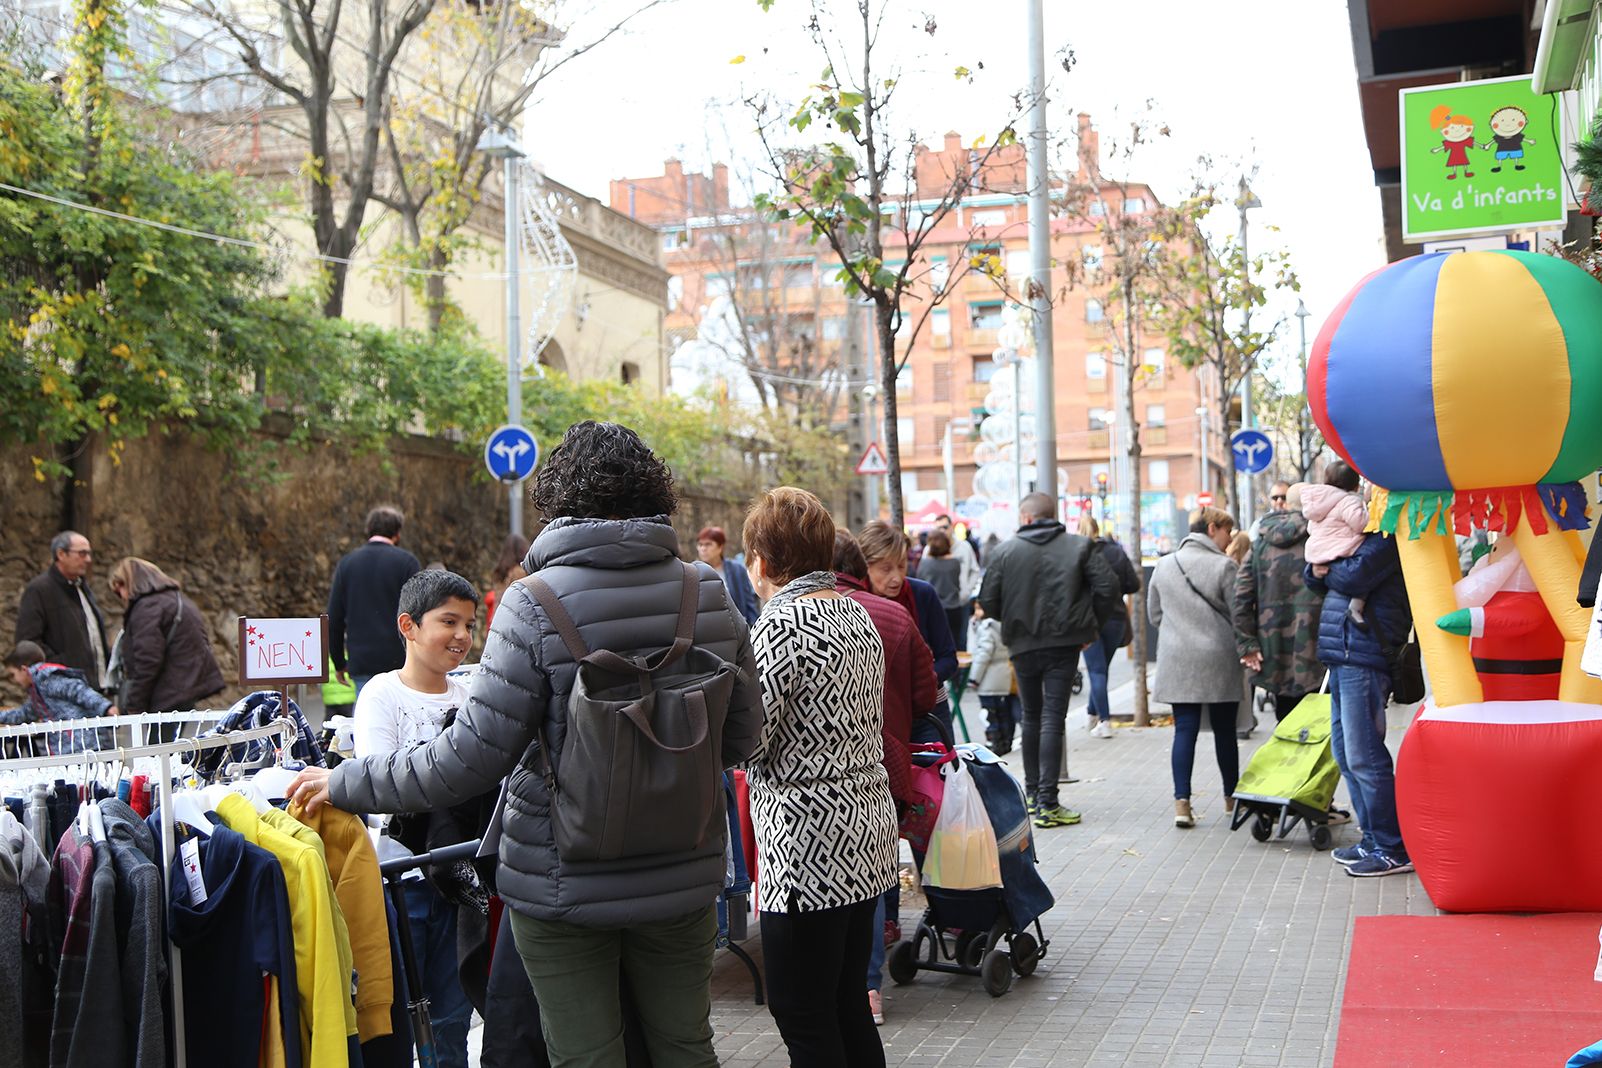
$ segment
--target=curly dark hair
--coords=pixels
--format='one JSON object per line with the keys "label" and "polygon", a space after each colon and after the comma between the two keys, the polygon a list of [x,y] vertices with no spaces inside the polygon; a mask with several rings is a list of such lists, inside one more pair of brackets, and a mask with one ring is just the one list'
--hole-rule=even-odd
{"label": "curly dark hair", "polygon": [[620,424],[587,420],[570,426],[557,446],[553,448],[535,476],[530,500],[547,520],[563,517],[618,519],[672,515],[679,505],[670,467],[649,449],[636,432]]}

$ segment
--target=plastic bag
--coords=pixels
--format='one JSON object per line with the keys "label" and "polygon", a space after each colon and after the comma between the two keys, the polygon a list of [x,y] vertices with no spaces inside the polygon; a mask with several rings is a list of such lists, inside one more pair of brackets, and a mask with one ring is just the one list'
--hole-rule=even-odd
{"label": "plastic bag", "polygon": [[994,830],[979,793],[963,760],[959,759],[946,765],[943,796],[927,854],[924,859],[922,880],[925,885],[950,890],[975,890],[1002,887],[998,846]]}

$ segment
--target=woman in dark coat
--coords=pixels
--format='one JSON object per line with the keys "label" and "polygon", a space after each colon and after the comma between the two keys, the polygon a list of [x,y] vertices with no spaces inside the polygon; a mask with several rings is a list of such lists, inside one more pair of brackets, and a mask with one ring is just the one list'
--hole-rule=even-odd
{"label": "woman in dark coat", "polygon": [[120,661],[122,674],[117,703],[124,715],[190,709],[224,688],[224,680],[212,650],[209,629],[199,609],[181,591],[180,584],[154,564],[135,556],[120,560],[110,575],[110,588],[125,604],[123,630],[114,648],[113,661]]}

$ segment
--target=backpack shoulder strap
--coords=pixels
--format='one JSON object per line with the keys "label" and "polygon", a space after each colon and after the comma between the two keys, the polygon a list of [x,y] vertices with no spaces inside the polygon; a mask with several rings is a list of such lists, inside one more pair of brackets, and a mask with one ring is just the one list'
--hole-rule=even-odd
{"label": "backpack shoulder strap", "polygon": [[562,606],[559,599],[550,586],[536,574],[520,579],[519,583],[527,588],[544,610],[549,620],[558,633],[575,662],[583,661],[591,653],[582,639],[572,618]]}
{"label": "backpack shoulder strap", "polygon": [[664,663],[674,660],[687,653],[693,645],[699,605],[700,573],[694,564],[681,561],[683,572],[683,581],[680,607],[674,644],[671,652]]}

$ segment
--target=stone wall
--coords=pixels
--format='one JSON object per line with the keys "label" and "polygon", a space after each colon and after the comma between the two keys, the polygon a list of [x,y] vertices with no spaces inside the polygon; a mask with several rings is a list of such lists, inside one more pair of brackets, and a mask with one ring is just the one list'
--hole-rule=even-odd
{"label": "stone wall", "polygon": [[[333,568],[340,557],[363,541],[362,518],[375,504],[396,503],[408,516],[400,541],[426,565],[435,560],[485,586],[507,530],[507,493],[483,474],[482,461],[447,443],[424,438],[397,439],[384,454],[354,455],[330,443],[301,449],[266,431],[255,438],[251,471],[243,471],[228,457],[181,433],[157,434],[129,443],[117,464],[102,448],[91,458],[89,484],[78,489],[92,501],[92,518],[83,531],[96,551],[91,586],[108,619],[109,637],[119,632],[122,606],[106,584],[111,568],[125,555],[147,558],[177,578],[208,619],[225,678],[237,677],[237,616],[316,615],[324,609]],[[35,481],[29,447],[0,447],[0,643],[10,649],[21,588],[49,564],[48,541],[61,526],[61,483]],[[743,504],[687,493],[676,521],[686,557],[694,558],[693,534],[707,522],[723,525],[737,543]],[[0,700],[12,706],[21,696],[0,680]],[[529,529],[537,529],[538,517],[529,508]]]}

